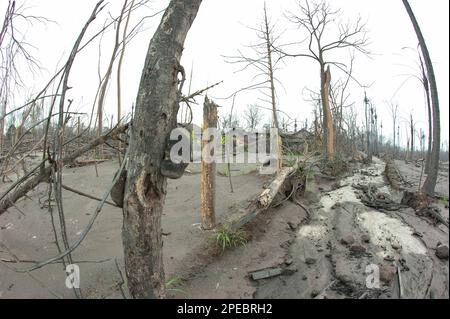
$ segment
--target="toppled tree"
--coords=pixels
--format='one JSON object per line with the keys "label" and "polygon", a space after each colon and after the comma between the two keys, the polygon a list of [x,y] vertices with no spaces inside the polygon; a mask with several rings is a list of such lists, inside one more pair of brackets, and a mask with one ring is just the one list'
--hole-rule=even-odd
{"label": "toppled tree", "polygon": [[[131,130],[124,202],[123,241],[126,273],[130,292],[134,298],[165,298],[165,278],[163,264],[161,219],[167,188],[167,177],[161,174],[161,165],[166,153],[166,148],[171,131],[177,126],[177,116],[184,79],[184,70],[180,63],[185,39],[201,5],[202,0],[171,0],[150,43],[136,101],[136,109]],[[179,79],[181,73],[181,84]]]}
{"label": "toppled tree", "polygon": [[[321,101],[323,112],[323,137],[326,148],[326,155],[327,159],[331,159],[334,154],[334,131],[332,115],[330,105],[330,85],[331,77],[330,64],[344,71],[343,64],[338,62],[333,62],[329,60],[328,56],[333,51],[341,49],[354,49],[365,54],[368,54],[366,47],[368,43],[366,36],[365,25],[359,17],[354,25],[336,22],[341,14],[341,10],[332,10],[326,1],[314,2],[306,0],[304,1],[299,1],[300,14],[290,14],[289,20],[297,25],[299,29],[306,30],[307,34],[308,52],[294,54],[288,53],[284,50],[277,49],[283,56],[292,57],[304,57],[311,58],[319,64],[320,68],[320,85]],[[340,33],[336,34],[331,33],[332,28],[329,28],[332,23]]]}
{"label": "toppled tree", "polygon": [[433,126],[433,136],[431,156],[429,163],[429,171],[421,191],[433,196],[437,180],[439,166],[440,146],[440,113],[438,91],[432,61],[423,35],[417,20],[411,7],[407,0],[402,0],[408,14],[410,18],[416,33],[425,63],[425,68],[427,73],[428,83],[430,87],[432,110]]}

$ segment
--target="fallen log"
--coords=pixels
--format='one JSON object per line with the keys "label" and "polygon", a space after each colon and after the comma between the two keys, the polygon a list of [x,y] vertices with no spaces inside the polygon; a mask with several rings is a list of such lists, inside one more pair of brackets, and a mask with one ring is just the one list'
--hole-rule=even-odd
{"label": "fallen log", "polygon": [[[0,198],[0,215],[6,212],[6,210],[13,206],[17,201],[40,184],[49,180],[51,175],[52,168],[51,164],[42,169],[39,169],[37,173],[28,175],[27,178],[22,181],[21,185],[17,185],[17,187],[11,188],[4,193]],[[93,140],[89,143],[78,149],[62,159],[63,166],[68,165],[82,155],[100,145],[105,143],[107,140],[112,139],[119,135],[124,133],[128,128],[130,124],[126,124],[114,128],[107,133]]]}
{"label": "fallen log", "polygon": [[291,167],[286,167],[282,168],[280,172],[274,180],[269,186],[268,188],[263,191],[263,192],[259,197],[257,201],[259,209],[267,209],[273,201],[275,197],[278,193],[285,182],[288,176],[289,176],[298,169],[298,161]]}
{"label": "fallen log", "polygon": [[278,194],[283,188],[291,175],[298,169],[299,165],[298,161],[291,167],[286,167],[282,168],[279,174],[275,178],[269,186],[246,207],[235,207],[234,211],[225,223],[232,230],[237,230],[252,220],[261,213],[270,208]]}

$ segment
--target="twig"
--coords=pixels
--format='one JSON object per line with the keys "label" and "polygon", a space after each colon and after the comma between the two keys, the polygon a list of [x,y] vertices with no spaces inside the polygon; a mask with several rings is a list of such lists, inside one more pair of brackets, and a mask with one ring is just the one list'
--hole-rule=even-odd
{"label": "twig", "polygon": [[124,169],[127,161],[129,149],[127,149],[127,152],[122,163],[121,167],[115,177],[109,188],[105,193],[101,201],[97,207],[92,218],[87,226],[82,233],[80,237],[69,249],[65,251],[52,258],[48,259],[37,264],[29,269],[25,270],[17,270],[18,273],[23,272],[32,271],[41,268],[50,263],[63,258],[67,255],[74,251],[81,243],[85,238],[91,229],[94,224],[104,205],[114,186],[117,182],[121,175],[121,173]]}
{"label": "twig", "polygon": [[118,283],[123,299],[127,299],[127,298],[123,289],[123,284],[125,283],[124,278],[117,261],[117,258],[115,258],[115,264],[118,272],[121,279],[122,280]]}
{"label": "twig", "polygon": [[[82,192],[72,188],[63,184],[62,183],[62,188],[79,195],[101,202],[103,200],[101,199],[88,194]],[[121,208],[115,204],[109,201],[105,201],[105,203],[115,207]]]}
{"label": "twig", "polygon": [[[15,191],[10,193],[13,189],[11,186],[0,198],[0,215],[2,214],[16,202],[41,183],[48,180],[51,175],[51,166],[47,166],[34,176],[33,173],[40,167],[37,167],[24,178],[22,178],[20,183],[24,183],[24,184]],[[97,138],[73,152],[61,160],[64,165],[70,164],[77,158],[108,140],[114,138],[127,130],[130,124],[125,124],[125,125],[116,127],[104,135]],[[25,183],[24,182],[29,178],[31,178]],[[41,165],[46,162],[44,160]]]}

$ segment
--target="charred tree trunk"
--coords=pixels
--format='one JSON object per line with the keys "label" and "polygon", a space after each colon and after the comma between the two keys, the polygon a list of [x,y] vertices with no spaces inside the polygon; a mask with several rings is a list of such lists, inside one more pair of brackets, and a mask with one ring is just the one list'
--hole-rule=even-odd
{"label": "charred tree trunk", "polygon": [[422,191],[430,195],[434,194],[438,174],[440,150],[440,114],[438,93],[434,70],[429,52],[419,25],[417,20],[408,1],[406,0],[402,0],[415,30],[424,59],[429,81],[432,102],[433,132],[433,140],[429,172],[423,186]]}
{"label": "charred tree trunk", "polygon": [[326,149],[326,158],[331,159],[334,154],[334,131],[332,115],[331,111],[329,98],[330,94],[330,90],[331,74],[329,65],[325,71],[325,65],[321,63],[321,96],[323,112],[323,136]]}
{"label": "charred tree trunk", "polygon": [[[216,166],[216,162],[209,163],[203,160],[202,159],[201,180],[201,212],[202,228],[209,231],[215,227],[215,186]],[[206,97],[203,110],[203,129],[205,130],[209,128],[217,128],[217,105],[215,104]],[[203,148],[210,142],[210,137],[203,137],[202,140]]]}
{"label": "charred tree trunk", "polygon": [[180,96],[179,73],[184,74],[180,61],[186,36],[196,16],[202,0],[171,0],[150,43],[137,97],[135,114],[131,131],[127,169],[128,174],[125,188],[123,234],[125,267],[130,293],[134,298],[165,298],[165,278],[163,264],[161,218],[167,187],[167,178],[161,174],[161,165],[166,154],[166,147],[171,130],[176,127]]}

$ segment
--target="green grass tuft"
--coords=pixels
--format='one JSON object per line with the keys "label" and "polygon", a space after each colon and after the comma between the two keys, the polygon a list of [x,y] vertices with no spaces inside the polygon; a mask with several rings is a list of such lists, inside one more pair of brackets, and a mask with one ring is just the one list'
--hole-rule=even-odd
{"label": "green grass tuft", "polygon": [[222,227],[214,236],[215,243],[223,252],[228,249],[240,246],[244,246],[248,243],[247,235],[244,231],[240,230],[234,231],[231,230],[227,227]]}

